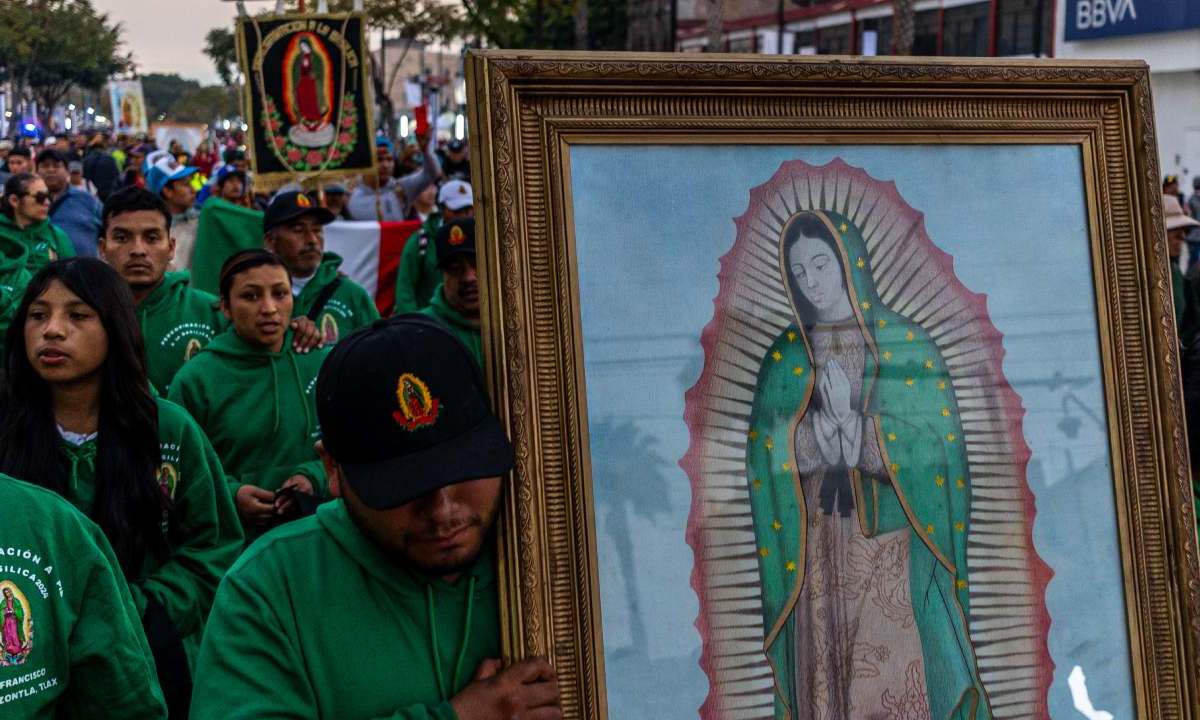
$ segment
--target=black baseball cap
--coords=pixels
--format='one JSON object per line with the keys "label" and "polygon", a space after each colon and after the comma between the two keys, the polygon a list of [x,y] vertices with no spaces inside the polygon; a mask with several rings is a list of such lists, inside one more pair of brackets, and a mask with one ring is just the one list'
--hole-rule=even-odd
{"label": "black baseball cap", "polygon": [[474,256],[476,252],[475,237],[475,224],[473,218],[463,218],[449,221],[443,224],[434,240],[439,268],[444,267],[450,259],[458,255],[469,255]]}
{"label": "black baseball cap", "polygon": [[68,158],[64,154],[53,148],[47,148],[42,150],[37,154],[36,161],[36,166],[40,167],[43,163],[53,162],[64,165],[68,163]]}
{"label": "black baseball cap", "polygon": [[311,215],[322,225],[330,223],[336,220],[334,214],[311,200],[305,193],[298,191],[291,191],[278,194],[267,208],[264,217],[264,232],[268,232],[276,227],[286,224],[302,216]]}
{"label": "black baseball cap", "polygon": [[472,353],[438,321],[425,315],[407,314],[377,321],[341,340],[324,362],[316,384],[316,404],[326,450],[339,463],[345,480],[366,506],[379,510],[397,507],[442,487],[474,479],[504,475],[514,466],[513,449],[501,425],[489,406],[480,371]]}

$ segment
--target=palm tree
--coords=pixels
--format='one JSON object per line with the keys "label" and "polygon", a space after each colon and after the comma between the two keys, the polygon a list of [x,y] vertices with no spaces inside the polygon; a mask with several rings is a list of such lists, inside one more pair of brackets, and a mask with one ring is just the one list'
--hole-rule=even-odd
{"label": "palm tree", "polygon": [[577,50],[587,50],[589,46],[588,11],[588,0],[574,0],[573,10],[574,24],[575,46]]}
{"label": "palm tree", "polygon": [[707,52],[721,52],[724,45],[723,28],[724,0],[708,0],[709,9],[707,21]]}
{"label": "palm tree", "polygon": [[893,33],[894,55],[911,55],[913,50],[914,36],[914,15],[913,0],[893,0]]}
{"label": "palm tree", "polygon": [[593,486],[605,490],[596,494],[599,503],[606,507],[605,530],[614,544],[625,587],[630,616],[631,653],[647,655],[647,638],[637,593],[635,556],[631,521],[634,515],[651,519],[670,510],[670,500],[666,487],[666,463],[655,448],[656,440],[638,429],[631,420],[603,420],[593,426],[590,431]]}

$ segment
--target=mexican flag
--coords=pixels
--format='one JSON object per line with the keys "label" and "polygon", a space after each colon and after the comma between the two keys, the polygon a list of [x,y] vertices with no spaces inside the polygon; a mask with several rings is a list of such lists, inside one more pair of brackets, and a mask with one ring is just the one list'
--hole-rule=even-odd
{"label": "mexican flag", "polygon": [[[343,257],[341,272],[362,286],[373,296],[382,315],[389,316],[394,302],[395,285],[400,256],[406,242],[420,227],[419,221],[395,222],[363,222],[339,220],[325,227],[325,250]],[[192,286],[218,295],[220,267],[231,254],[241,250],[262,247],[263,229],[263,213],[238,206],[218,198],[210,198],[205,204],[199,220],[192,269]]]}
{"label": "mexican flag", "polygon": [[420,221],[391,222],[359,221],[337,221],[325,227],[325,250],[336,254],[343,258],[340,271],[365,288],[375,300],[377,308],[384,317],[390,315],[395,301],[395,287],[401,254],[407,241],[422,227]]}

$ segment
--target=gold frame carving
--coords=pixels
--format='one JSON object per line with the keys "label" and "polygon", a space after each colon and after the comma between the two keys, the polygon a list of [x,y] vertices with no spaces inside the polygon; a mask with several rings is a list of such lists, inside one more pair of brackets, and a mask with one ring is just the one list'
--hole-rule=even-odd
{"label": "gold frame carving", "polygon": [[470,123],[481,223],[480,266],[486,288],[483,301],[484,347],[496,407],[516,446],[515,484],[504,505],[500,547],[503,637],[508,656],[547,655],[557,668],[566,718],[607,717],[571,198],[569,145],[577,143],[862,143],[1066,143],[1081,146],[1091,222],[1092,253],[1136,705],[1140,718],[1200,718],[1195,661],[1200,634],[1200,574],[1166,249],[1148,67],[1139,62],[1094,62],[566,53],[485,50],[468,56]]}

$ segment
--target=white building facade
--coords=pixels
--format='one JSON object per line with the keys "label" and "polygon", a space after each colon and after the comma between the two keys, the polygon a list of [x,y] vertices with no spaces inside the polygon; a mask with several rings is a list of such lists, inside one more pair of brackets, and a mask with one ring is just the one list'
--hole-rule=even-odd
{"label": "white building facade", "polygon": [[1160,163],[1162,173],[1180,175],[1182,189],[1190,195],[1193,177],[1200,176],[1200,0],[1057,0],[1055,56],[1066,59],[1127,59],[1144,60],[1150,65]]}

